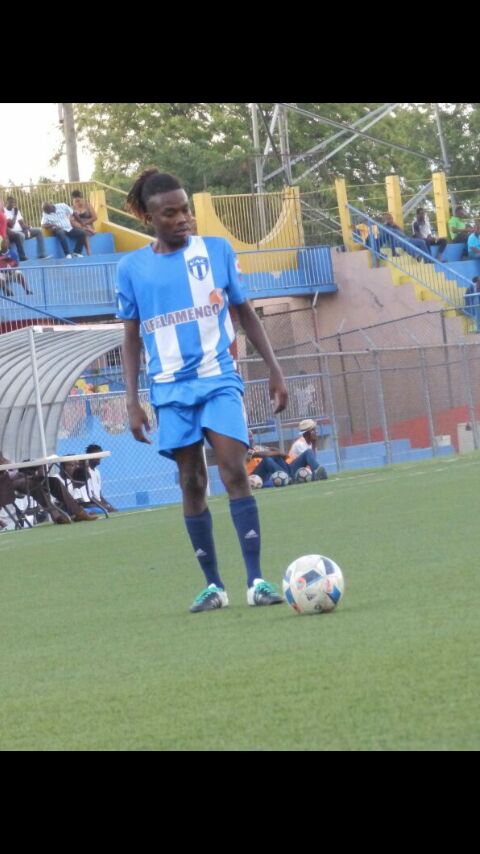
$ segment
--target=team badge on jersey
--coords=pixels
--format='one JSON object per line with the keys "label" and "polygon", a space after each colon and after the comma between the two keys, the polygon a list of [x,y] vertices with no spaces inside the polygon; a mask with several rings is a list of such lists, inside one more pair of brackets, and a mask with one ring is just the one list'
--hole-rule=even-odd
{"label": "team badge on jersey", "polygon": [[189,271],[197,280],[201,281],[205,279],[209,271],[209,261],[207,257],[196,256],[188,260],[187,264]]}
{"label": "team badge on jersey", "polygon": [[242,271],[237,257],[235,255],[235,265],[236,271],[240,278],[242,275]]}
{"label": "team badge on jersey", "polygon": [[211,305],[218,305],[220,310],[224,307],[224,302],[223,289],[217,288],[211,291],[209,295],[209,300]]}

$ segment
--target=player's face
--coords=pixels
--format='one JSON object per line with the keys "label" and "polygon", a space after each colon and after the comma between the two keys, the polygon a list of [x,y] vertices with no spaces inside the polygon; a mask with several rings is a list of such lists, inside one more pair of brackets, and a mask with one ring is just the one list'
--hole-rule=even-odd
{"label": "player's face", "polygon": [[159,193],[149,198],[147,203],[148,219],[152,224],[160,241],[172,248],[179,248],[186,244],[193,227],[192,217],[187,196],[184,190],[176,190],[166,193]]}

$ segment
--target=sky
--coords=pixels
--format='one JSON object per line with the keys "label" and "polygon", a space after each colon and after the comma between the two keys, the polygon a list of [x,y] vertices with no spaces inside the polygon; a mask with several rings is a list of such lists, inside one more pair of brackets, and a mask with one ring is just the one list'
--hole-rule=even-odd
{"label": "sky", "polygon": [[[68,180],[66,157],[62,158],[56,167],[49,166],[49,161],[57,150],[64,136],[58,121],[58,109],[55,103],[9,103],[0,104],[2,120],[2,132],[0,136],[0,185],[8,185],[11,181],[16,185],[36,183],[40,177],[48,177],[53,180]],[[86,150],[79,146],[78,153],[80,180],[84,181],[90,179],[94,166],[94,159]]]}

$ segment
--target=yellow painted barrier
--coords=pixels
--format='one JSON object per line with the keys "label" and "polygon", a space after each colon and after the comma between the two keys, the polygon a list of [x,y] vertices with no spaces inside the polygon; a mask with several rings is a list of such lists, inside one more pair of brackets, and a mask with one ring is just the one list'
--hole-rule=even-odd
{"label": "yellow painted barrier", "polygon": [[[299,189],[295,187],[288,187],[280,194],[240,195],[226,197],[212,197],[210,193],[198,193],[193,196],[195,215],[198,233],[204,236],[216,236],[226,238],[237,252],[251,252],[252,254],[239,256],[243,273],[267,271],[271,272],[277,269],[293,269],[297,267],[296,252],[268,252],[252,255],[257,250],[279,249],[304,245],[304,238],[301,214]],[[265,225],[271,218],[271,211],[268,207],[271,199],[280,195],[281,206],[279,214],[274,226],[257,242],[243,240],[237,236],[238,232],[249,233],[254,236],[256,228],[260,234],[265,232]],[[225,209],[230,220],[230,228],[221,220],[215,209],[220,200],[225,200]]]}

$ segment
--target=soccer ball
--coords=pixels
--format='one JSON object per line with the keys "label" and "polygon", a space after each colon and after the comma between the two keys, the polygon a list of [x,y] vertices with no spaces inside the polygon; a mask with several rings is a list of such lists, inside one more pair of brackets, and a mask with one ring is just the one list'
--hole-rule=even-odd
{"label": "soccer ball", "polygon": [[287,601],[296,612],[302,614],[316,614],[331,611],[337,606],[343,596],[344,588],[344,579],[340,567],[329,558],[321,555],[305,555],[298,558],[288,566],[282,583],[284,595]]}
{"label": "soccer ball", "polygon": [[272,474],[271,479],[272,482],[275,487],[283,487],[289,485],[289,477],[287,473],[282,470],[278,470]]}
{"label": "soccer ball", "polygon": [[259,489],[263,487],[263,481],[261,477],[255,474],[253,474],[249,476],[249,480],[250,486],[252,489]]}
{"label": "soccer ball", "polygon": [[305,467],[300,467],[297,471],[295,475],[295,482],[300,483],[304,483],[308,482],[312,480],[312,472],[309,468]]}

